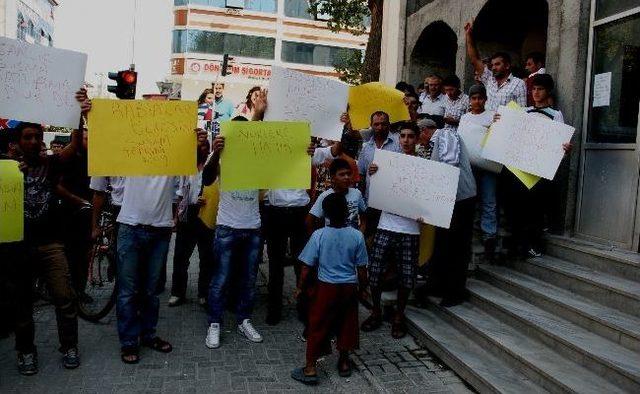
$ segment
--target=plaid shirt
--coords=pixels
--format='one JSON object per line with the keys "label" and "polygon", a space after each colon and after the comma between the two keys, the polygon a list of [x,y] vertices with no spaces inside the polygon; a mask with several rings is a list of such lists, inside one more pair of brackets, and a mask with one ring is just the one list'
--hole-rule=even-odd
{"label": "plaid shirt", "polygon": [[480,79],[486,88],[488,99],[485,108],[488,110],[497,111],[498,107],[503,105],[507,105],[509,102],[514,101],[522,107],[527,107],[527,96],[526,85],[524,81],[510,74],[502,85],[498,87],[498,83],[490,70],[486,66]]}
{"label": "plaid shirt", "polygon": [[[461,93],[456,100],[451,100],[447,95],[444,100],[445,106],[445,112],[444,117],[451,117],[459,121],[462,116],[469,111],[469,98],[467,94]],[[456,125],[445,124],[444,129],[448,129],[450,130],[457,131],[458,126]]]}

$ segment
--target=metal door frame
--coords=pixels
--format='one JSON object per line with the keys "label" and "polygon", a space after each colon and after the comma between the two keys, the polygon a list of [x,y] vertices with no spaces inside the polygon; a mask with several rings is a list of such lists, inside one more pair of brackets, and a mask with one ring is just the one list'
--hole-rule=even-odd
{"label": "metal door frame", "polygon": [[[596,20],[596,0],[591,0],[589,32],[588,39],[587,67],[585,81],[585,93],[583,107],[582,136],[580,151],[579,172],[578,197],[576,206],[574,232],[577,237],[626,249],[630,249],[637,253],[640,246],[640,172],[638,176],[638,183],[636,191],[636,206],[633,213],[635,217],[633,221],[633,237],[631,243],[622,243],[604,239],[598,237],[582,234],[578,231],[580,226],[586,159],[586,150],[634,150],[640,165],[640,118],[638,124],[638,131],[636,135],[636,143],[587,143],[587,137],[589,133],[589,120],[592,72],[593,65],[595,28],[631,16],[640,15],[640,6],[600,19]],[[640,108],[638,116],[640,117]]]}

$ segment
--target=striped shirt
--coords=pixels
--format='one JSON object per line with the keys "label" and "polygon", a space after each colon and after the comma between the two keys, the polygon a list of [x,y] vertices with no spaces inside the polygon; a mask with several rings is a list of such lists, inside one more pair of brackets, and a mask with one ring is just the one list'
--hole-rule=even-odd
{"label": "striped shirt", "polygon": [[[447,95],[444,100],[445,106],[445,112],[444,117],[451,117],[456,120],[459,121],[462,116],[469,111],[469,98],[467,94],[461,93],[456,100],[451,100]],[[453,131],[457,131],[458,126],[456,125],[445,124],[444,129],[452,130]]]}
{"label": "striped shirt", "polygon": [[527,94],[526,85],[524,81],[510,74],[504,82],[500,86],[492,73],[486,66],[480,80],[485,85],[488,97],[485,109],[492,111],[496,111],[499,106],[507,105],[509,102],[514,101],[522,107],[527,107]]}

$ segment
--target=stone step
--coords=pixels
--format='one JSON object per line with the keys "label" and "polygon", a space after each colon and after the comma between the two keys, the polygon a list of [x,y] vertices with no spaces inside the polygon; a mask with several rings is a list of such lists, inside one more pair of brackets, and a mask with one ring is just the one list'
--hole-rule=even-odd
{"label": "stone step", "polygon": [[640,352],[640,318],[629,315],[612,308],[596,303],[579,295],[513,270],[503,267],[481,265],[476,273],[480,279],[553,314],[564,318],[584,328],[636,352]]}
{"label": "stone step", "polygon": [[603,272],[638,282],[640,282],[640,254],[616,249],[582,240],[562,236],[550,235],[546,237],[546,251],[549,255]]}
{"label": "stone step", "polygon": [[481,393],[539,393],[548,392],[540,386],[534,383],[508,363],[489,353],[462,333],[430,311],[412,307],[408,307],[406,313],[409,331],[417,341],[425,346],[476,390]]}
{"label": "stone step", "polygon": [[515,328],[542,342],[567,358],[574,360],[601,376],[621,387],[632,392],[640,392],[640,353],[625,348],[620,345],[599,336],[562,318],[556,316],[499,289],[487,283],[471,279],[468,284],[472,302],[488,313]]}
{"label": "stone step", "polygon": [[619,310],[636,317],[640,317],[640,283],[602,272],[584,266],[547,256],[543,256],[525,261],[516,261],[513,266],[519,271],[544,281],[582,295],[593,301]]}
{"label": "stone step", "polygon": [[551,392],[606,393],[620,393],[624,390],[595,373],[569,358],[565,357],[551,348],[516,328],[498,319],[472,303],[465,303],[449,308],[432,307],[439,316],[489,352],[520,371],[532,381]]}

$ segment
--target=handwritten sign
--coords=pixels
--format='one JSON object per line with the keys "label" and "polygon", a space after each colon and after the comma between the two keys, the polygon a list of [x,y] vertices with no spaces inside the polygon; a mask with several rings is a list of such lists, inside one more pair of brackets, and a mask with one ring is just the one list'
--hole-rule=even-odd
{"label": "handwritten sign", "polygon": [[187,101],[152,101],[95,99],[88,118],[90,132],[88,142],[89,175],[94,176],[146,176],[159,175],[172,176],[191,175],[196,173],[196,137],[194,131],[197,124],[197,103]]}
{"label": "handwritten sign", "polygon": [[27,43],[0,36],[0,118],[8,118],[24,121],[64,127],[77,128],[80,120],[80,108],[75,98],[75,92],[80,89],[84,81],[87,58],[86,54]]}
{"label": "handwritten sign", "polygon": [[535,115],[501,106],[499,112],[501,116],[500,120],[492,125],[492,131],[482,152],[482,158],[495,161],[531,174],[552,180],[564,155],[562,144],[570,141],[575,129],[570,126]]}
{"label": "handwritten sign", "polygon": [[377,164],[380,169],[371,178],[369,198],[369,206],[378,209],[408,218],[417,219],[421,216],[428,223],[438,227],[449,228],[456,198],[460,170],[456,167],[442,163],[404,154],[380,150],[376,150],[373,162]]}
{"label": "handwritten sign", "polygon": [[221,190],[226,191],[260,189],[309,189],[311,181],[311,158],[306,152],[310,142],[310,131],[309,124],[305,122],[232,122],[221,122],[221,133],[225,138],[225,146],[221,158]]}
{"label": "handwritten sign", "polygon": [[11,242],[23,241],[24,229],[24,180],[22,172],[18,169],[18,162],[11,160],[0,160],[0,243]]}
{"label": "handwritten sign", "polygon": [[482,155],[483,143],[488,135],[488,129],[480,125],[470,122],[461,122],[458,127],[458,133],[464,144],[468,152],[470,161],[472,165],[478,168],[495,173],[499,173],[502,171],[503,165],[483,158]]}
{"label": "handwritten sign", "polygon": [[353,129],[364,129],[370,127],[370,118],[371,114],[377,111],[383,111],[389,114],[391,123],[403,120],[410,120],[408,109],[404,103],[404,93],[379,82],[374,82],[350,88],[349,93],[349,113]]}
{"label": "handwritten sign", "polygon": [[326,78],[314,76],[280,67],[274,66],[270,83],[269,98],[269,105],[265,114],[265,121],[308,121],[311,126],[311,135],[317,137],[340,142],[342,136],[343,124],[339,120],[341,114],[346,112],[349,92],[349,86],[343,83]]}

